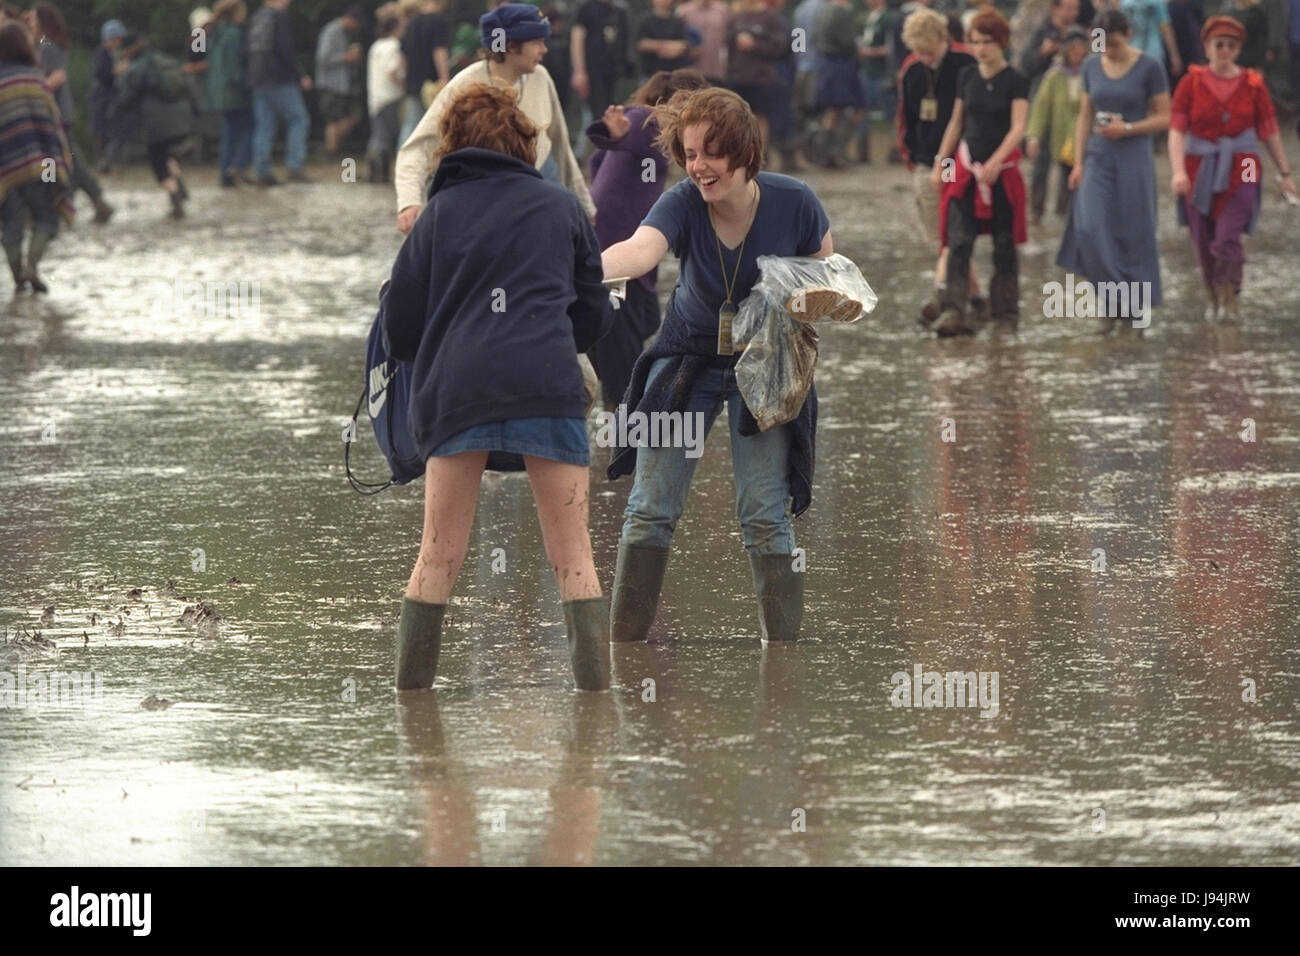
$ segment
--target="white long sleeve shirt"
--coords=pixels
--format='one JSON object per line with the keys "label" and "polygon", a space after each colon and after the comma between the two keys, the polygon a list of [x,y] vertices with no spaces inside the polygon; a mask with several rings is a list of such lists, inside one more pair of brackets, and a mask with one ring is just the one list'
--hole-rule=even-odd
{"label": "white long sleeve shirt", "polygon": [[[468,66],[453,76],[432,102],[420,122],[400,149],[396,158],[395,179],[397,210],[424,206],[426,183],[436,169],[431,157],[438,145],[441,117],[448,104],[468,85],[492,81],[486,60]],[[553,81],[544,67],[539,64],[533,73],[521,77],[520,109],[539,126],[536,166],[540,169],[553,153],[560,182],[574,193],[589,217],[595,215],[595,206],[581,168],[570,147],[565,119]]]}

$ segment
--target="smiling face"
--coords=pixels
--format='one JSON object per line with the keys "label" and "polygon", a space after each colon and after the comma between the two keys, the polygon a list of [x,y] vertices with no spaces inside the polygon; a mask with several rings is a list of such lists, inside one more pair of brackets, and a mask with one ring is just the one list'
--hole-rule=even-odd
{"label": "smiling face", "polygon": [[709,124],[696,124],[685,127],[682,133],[682,145],[685,158],[685,171],[699,190],[702,198],[707,202],[714,203],[739,195],[747,185],[745,164],[740,163],[729,169],[732,160],[728,157],[709,153],[705,143],[710,128]]}

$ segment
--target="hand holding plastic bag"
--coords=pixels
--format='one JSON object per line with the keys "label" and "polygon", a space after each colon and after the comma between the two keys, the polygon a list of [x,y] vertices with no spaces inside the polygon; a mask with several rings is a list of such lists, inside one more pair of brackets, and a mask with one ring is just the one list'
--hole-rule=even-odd
{"label": "hand holding plastic bag", "polygon": [[747,346],[735,366],[738,387],[750,411],[763,432],[797,417],[812,385],[816,365],[818,336],[811,323],[823,318],[851,323],[875,308],[878,298],[854,263],[838,253],[827,258],[759,256],[760,278],[741,305],[733,324],[734,341]]}

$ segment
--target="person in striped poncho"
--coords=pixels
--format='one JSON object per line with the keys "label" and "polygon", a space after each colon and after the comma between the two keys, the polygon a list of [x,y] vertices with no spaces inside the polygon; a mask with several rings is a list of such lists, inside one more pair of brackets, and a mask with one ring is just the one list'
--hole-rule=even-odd
{"label": "person in striped poncho", "polygon": [[[31,36],[23,24],[12,20],[0,27],[0,218],[3,224],[3,245],[17,291],[48,292],[48,288],[38,275],[38,265],[48,245],[58,234],[60,216],[71,222],[71,157],[57,105],[36,62]],[[23,243],[29,215],[32,228],[25,264],[23,256]]]}

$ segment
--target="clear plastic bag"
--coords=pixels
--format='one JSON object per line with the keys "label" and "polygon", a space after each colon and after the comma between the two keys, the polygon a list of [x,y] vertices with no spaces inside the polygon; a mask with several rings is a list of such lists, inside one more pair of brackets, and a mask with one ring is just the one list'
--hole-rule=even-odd
{"label": "clear plastic bag", "polygon": [[819,338],[812,323],[822,318],[851,323],[874,309],[878,298],[855,264],[845,256],[836,254],[828,258],[758,256],[760,278],[741,305],[733,322],[733,341],[746,347],[735,367],[738,389],[763,432],[796,418],[813,383]]}

